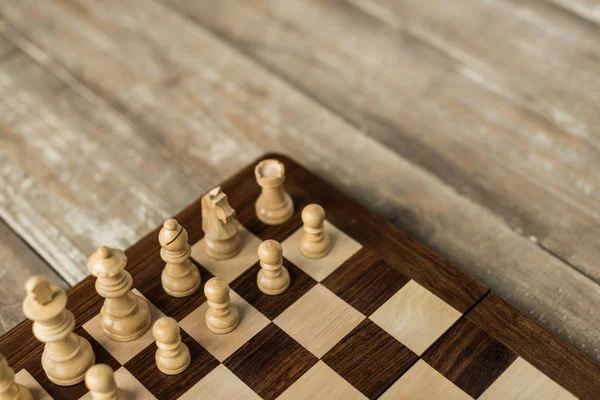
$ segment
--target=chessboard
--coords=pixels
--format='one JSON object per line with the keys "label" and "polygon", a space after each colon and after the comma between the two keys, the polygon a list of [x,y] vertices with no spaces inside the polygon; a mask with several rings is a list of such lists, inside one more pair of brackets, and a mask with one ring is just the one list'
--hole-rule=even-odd
{"label": "chessboard", "polygon": [[[215,275],[227,280],[231,289],[231,300],[239,308],[240,324],[233,332],[223,335],[212,334],[205,325],[206,300],[202,288],[189,297],[177,298],[167,295],[161,285],[162,262],[158,237],[160,226],[126,251],[129,271],[133,277],[135,291],[149,301],[153,320],[167,315],[178,321],[183,341],[191,351],[191,365],[179,375],[165,375],[156,368],[155,357],[156,346],[150,332],[131,342],[115,342],[104,336],[98,317],[103,300],[94,289],[95,278],[89,277],[68,291],[68,308],[76,315],[76,332],[90,341],[98,362],[112,366],[117,384],[133,399],[420,399],[600,399],[600,367],[546,331],[490,292],[486,287],[402,231],[383,220],[286,156],[272,153],[261,157],[282,160],[286,169],[285,189],[293,199],[295,210],[289,222],[273,226],[263,224],[257,218],[254,204],[261,190],[254,177],[254,162],[221,185],[237,215],[242,241],[242,252],[228,261],[214,261],[204,252],[200,199],[174,217],[188,231],[193,263],[201,270],[202,284]],[[31,321],[25,321],[0,338],[0,350],[16,373],[16,381],[30,389],[35,399],[75,399],[91,397],[83,383],[64,388],[51,383],[41,368],[43,345],[33,337]],[[291,277],[291,285],[285,293],[269,297],[257,289],[258,246],[265,239],[275,239],[283,245],[284,263]],[[308,259],[299,252],[302,208],[311,203],[322,204],[327,214],[325,229],[332,239],[332,252],[320,259]]]}

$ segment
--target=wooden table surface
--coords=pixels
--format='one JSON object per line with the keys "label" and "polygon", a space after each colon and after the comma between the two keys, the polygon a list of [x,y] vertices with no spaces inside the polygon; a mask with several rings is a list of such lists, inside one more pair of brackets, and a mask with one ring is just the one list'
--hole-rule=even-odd
{"label": "wooden table surface", "polygon": [[209,1],[181,0],[0,0],[0,245],[0,334],[21,320],[22,283],[32,274],[42,273],[66,288],[86,276],[86,257],[101,244],[126,247],[263,152],[271,150],[287,153],[363,204],[421,240],[560,337],[600,362],[600,11],[594,0],[423,0],[231,0]]}

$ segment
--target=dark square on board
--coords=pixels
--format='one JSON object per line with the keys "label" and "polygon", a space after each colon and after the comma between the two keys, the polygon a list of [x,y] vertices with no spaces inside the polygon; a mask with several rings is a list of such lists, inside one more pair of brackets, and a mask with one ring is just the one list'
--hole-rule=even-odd
{"label": "dark square on board", "polygon": [[404,275],[381,259],[372,251],[364,247],[321,282],[327,288],[365,315],[369,316],[375,311],[410,280]]}
{"label": "dark square on board", "polygon": [[271,323],[222,363],[228,368],[247,385],[264,399],[275,399],[314,365],[318,359],[281,329],[272,323]]}
{"label": "dark square on board", "polygon": [[289,261],[284,258],[284,265],[290,275],[290,286],[284,293],[277,295],[267,295],[260,291],[256,282],[258,272],[261,268],[259,262],[232,282],[231,288],[264,315],[271,320],[275,318],[301,297],[311,288],[316,284],[316,281]]}
{"label": "dark square on board", "polygon": [[517,354],[496,340],[467,319],[465,318],[460,320],[437,342],[422,356],[423,360],[472,397],[477,398],[504,372],[517,357]]}
{"label": "dark square on board", "polygon": [[186,344],[190,351],[191,359],[191,363],[187,369],[181,373],[176,375],[167,375],[161,372],[156,365],[155,356],[157,345],[153,342],[131,360],[124,365],[129,372],[158,399],[176,399],[182,395],[214,369],[219,365],[219,362],[206,350],[183,330],[181,330],[182,342]]}
{"label": "dark square on board", "polygon": [[369,398],[375,398],[379,396],[411,366],[418,360],[418,356],[370,320],[365,319],[327,353],[321,359],[341,376]]}

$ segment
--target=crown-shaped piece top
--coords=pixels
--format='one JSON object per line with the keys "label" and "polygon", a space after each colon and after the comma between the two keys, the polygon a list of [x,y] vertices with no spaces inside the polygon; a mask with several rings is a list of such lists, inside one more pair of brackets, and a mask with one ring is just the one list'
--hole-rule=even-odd
{"label": "crown-shaped piece top", "polygon": [[27,294],[23,304],[23,310],[26,316],[34,321],[51,319],[61,313],[66,308],[67,297],[65,291],[51,284],[44,276],[39,275],[31,277],[26,283],[25,287]]}
{"label": "crown-shaped piece top", "polygon": [[88,268],[91,274],[96,277],[109,277],[114,276],[123,271],[127,263],[127,258],[122,250],[113,247],[103,246],[92,253],[88,259]]}
{"label": "crown-shaped piece top", "polygon": [[255,168],[255,176],[259,184],[264,184],[270,182],[277,182],[278,184],[282,183],[285,179],[285,165],[278,160],[274,159],[266,159],[258,163]]}

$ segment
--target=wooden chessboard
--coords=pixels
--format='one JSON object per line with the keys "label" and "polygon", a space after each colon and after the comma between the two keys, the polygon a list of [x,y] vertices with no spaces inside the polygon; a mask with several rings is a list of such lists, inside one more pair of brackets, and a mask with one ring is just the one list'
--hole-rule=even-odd
{"label": "wooden chessboard", "polygon": [[[202,291],[190,297],[177,300],[162,291],[160,276],[163,267],[157,239],[159,228],[127,250],[128,268],[132,275],[135,289],[150,301],[154,320],[164,314],[176,318],[182,329],[182,337],[193,355],[190,367],[180,375],[166,376],[157,370],[154,360],[155,346],[150,332],[133,342],[120,343],[109,340],[101,332],[98,317],[102,302],[90,277],[68,291],[68,306],[77,319],[77,333],[90,340],[98,361],[114,367],[118,384],[137,399],[308,398],[354,398],[467,399],[474,398],[497,399],[536,398],[543,399],[598,398],[600,394],[600,367],[529,320],[443,258],[339,192],[335,188],[285,156],[274,154],[262,158],[277,158],[285,164],[287,176],[285,187],[295,202],[295,214],[289,222],[279,226],[267,226],[257,220],[253,206],[259,192],[251,164],[222,185],[242,225],[243,250],[235,259],[219,262],[207,258],[202,246],[200,199],[175,217],[188,230],[193,259],[200,269],[203,282],[216,274],[229,282],[242,319],[239,327],[229,335],[213,335],[204,325],[205,298]],[[27,320],[0,338],[0,349],[16,372],[18,382],[28,387],[37,399],[77,399],[87,394],[84,384],[62,388],[51,383],[43,373],[40,362],[43,346],[33,336],[31,323]],[[256,287],[257,247],[262,240],[271,238],[283,242],[285,265],[291,274],[292,285],[283,295],[264,296]],[[326,229],[333,239],[333,251],[321,260],[308,260],[298,250],[302,208],[309,203],[320,203],[328,213]]]}

